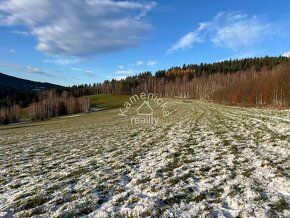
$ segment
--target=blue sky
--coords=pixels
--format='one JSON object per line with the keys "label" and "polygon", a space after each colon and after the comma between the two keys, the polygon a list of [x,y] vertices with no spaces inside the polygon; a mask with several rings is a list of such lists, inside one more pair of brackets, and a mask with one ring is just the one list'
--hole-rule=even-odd
{"label": "blue sky", "polygon": [[205,1],[189,0],[130,1],[96,0],[72,0],[68,1],[50,0],[0,0],[0,72],[19,77],[39,81],[44,81],[64,85],[68,85],[101,82],[107,79],[118,79],[149,70],[154,73],[159,69],[167,69],[173,66],[180,66],[184,64],[219,61],[232,58],[239,58],[270,55],[271,56],[286,55],[290,56],[290,2],[286,0],[267,1],[255,0],[234,0]]}

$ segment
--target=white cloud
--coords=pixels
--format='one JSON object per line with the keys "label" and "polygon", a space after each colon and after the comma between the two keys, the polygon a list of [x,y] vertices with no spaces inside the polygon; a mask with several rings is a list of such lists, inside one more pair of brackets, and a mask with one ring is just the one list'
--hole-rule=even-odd
{"label": "white cloud", "polygon": [[76,71],[81,71],[82,69],[81,68],[77,68],[73,67],[72,69],[71,67],[71,70]]}
{"label": "white cloud", "polygon": [[225,47],[229,48],[233,50],[237,50],[243,47],[248,47],[253,45],[263,40],[264,37],[270,34],[271,30],[271,24],[265,22],[257,16],[250,16],[245,14],[235,13],[227,14],[221,13],[216,16],[211,27],[214,32],[215,32],[211,39],[214,44],[218,46]]}
{"label": "white cloud", "polygon": [[201,25],[198,29],[193,32],[191,32],[180,38],[167,52],[169,54],[171,54],[179,50],[184,50],[192,48],[193,44],[196,43],[201,42],[202,40],[200,35],[201,29],[202,31]]}
{"label": "white cloud", "polygon": [[154,66],[158,63],[155,61],[148,61],[147,64],[149,66]]}
{"label": "white cloud", "polygon": [[[21,31],[15,30],[10,32],[12,32],[12,33],[21,35],[25,36],[29,36],[30,34],[30,33],[26,31]],[[0,16],[0,18],[1,18],[1,17]],[[0,22],[0,24],[1,24],[1,23]]]}
{"label": "white cloud", "polygon": [[142,36],[152,27],[144,18],[148,12],[154,8],[156,4],[155,2],[142,2],[103,0],[72,0],[68,1],[50,0],[43,0],[39,1],[33,0],[5,0],[0,2],[0,10],[1,16],[0,21],[0,25],[19,26],[23,26],[27,29],[27,33],[33,35],[37,40],[36,48],[40,51],[52,54],[58,54],[74,56],[86,56],[98,53],[102,53],[115,51],[138,45]]}
{"label": "white cloud", "polygon": [[0,67],[8,69],[16,70],[17,71],[29,73],[33,74],[37,74],[47,76],[51,76],[53,75],[45,71],[38,68],[37,68],[30,66],[24,66],[16,64],[0,62]]}
{"label": "white cloud", "polygon": [[290,52],[286,52],[281,56],[290,58]]}
{"label": "white cloud", "polygon": [[124,70],[119,70],[114,73],[119,74],[132,74],[136,72],[134,69],[125,69],[127,70],[122,69]]}
{"label": "white cloud", "polygon": [[90,77],[95,77],[96,76],[93,71],[89,70],[87,70],[83,73],[87,76]]}
{"label": "white cloud", "polygon": [[145,63],[143,61],[139,61],[135,64],[138,66],[143,65]]}
{"label": "white cloud", "polygon": [[141,66],[145,64],[148,66],[154,66],[158,63],[155,61],[148,61],[146,62],[142,61],[138,61],[136,64],[136,66]]}
{"label": "white cloud", "polygon": [[192,48],[194,44],[199,43],[206,40],[210,40],[214,45],[227,48],[234,50],[239,50],[240,48],[249,47],[256,44],[260,42],[268,36],[273,34],[273,25],[265,21],[259,16],[250,16],[250,15],[238,12],[232,13],[220,13],[215,16],[212,21],[200,23],[198,28],[182,37],[166,52],[169,54],[171,54],[177,51]]}
{"label": "white cloud", "polygon": [[65,58],[58,58],[60,59],[50,60],[44,60],[44,62],[57,64],[58,65],[66,65],[75,63],[79,62],[79,60],[74,58],[75,59]]}
{"label": "white cloud", "polygon": [[37,68],[31,66],[27,66],[25,69],[26,72],[36,74],[45,74],[47,73]]}
{"label": "white cloud", "polygon": [[114,73],[119,75],[115,76],[106,76],[111,79],[115,79],[119,80],[124,79],[129,76],[131,75],[135,75],[141,72],[140,71],[140,70],[135,68],[134,70],[134,66],[143,66],[141,67],[151,66],[151,67],[156,65],[157,63],[158,62],[152,60],[150,61],[139,61],[133,64],[129,64],[125,65],[128,67],[124,67],[124,65],[120,65],[118,66],[119,70],[115,71]]}

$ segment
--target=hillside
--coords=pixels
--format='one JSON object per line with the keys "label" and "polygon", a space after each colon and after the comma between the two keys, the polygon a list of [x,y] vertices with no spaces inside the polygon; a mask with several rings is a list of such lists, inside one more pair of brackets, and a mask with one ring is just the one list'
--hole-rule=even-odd
{"label": "hillside", "polygon": [[8,75],[1,73],[0,74],[0,91],[3,92],[23,91],[43,90],[45,90],[55,88],[60,88],[61,86],[49,83],[36,82],[34,81],[23,79]]}
{"label": "hillside", "polygon": [[0,73],[0,106],[5,106],[9,105],[18,104],[25,107],[35,98],[37,93],[40,91],[54,89],[60,89],[65,87],[49,83],[44,82],[37,82],[29,80],[19,78],[12,76],[6,74]]}
{"label": "hillside", "polygon": [[220,103],[249,106],[260,106],[289,107],[290,103],[290,59],[285,57],[266,57],[259,58],[251,58],[230,60],[209,64],[202,63],[198,65],[184,65],[181,67],[173,67],[167,70],[159,70],[154,75],[150,72],[146,72],[133,76],[129,76],[122,80],[113,80],[98,84],[94,84],[93,86],[85,85],[73,87],[72,91],[78,96],[90,94],[106,94],[129,95],[143,93],[152,93],[164,97],[175,97],[206,100],[213,100]]}

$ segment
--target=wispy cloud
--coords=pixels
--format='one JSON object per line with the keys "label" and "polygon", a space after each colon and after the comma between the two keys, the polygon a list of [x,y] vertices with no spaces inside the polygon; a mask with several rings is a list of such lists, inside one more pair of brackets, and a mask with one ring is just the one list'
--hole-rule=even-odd
{"label": "wispy cloud", "polygon": [[82,69],[81,68],[77,68],[73,67],[72,69],[71,67],[71,70],[76,71],[81,71]]}
{"label": "wispy cloud", "polygon": [[155,61],[149,61],[145,64],[147,64],[147,66],[154,66],[158,63]]}
{"label": "wispy cloud", "polygon": [[260,16],[251,16],[247,14],[239,12],[227,13],[223,12],[218,14],[214,17],[212,21],[200,23],[198,28],[182,37],[167,51],[168,55],[178,51],[192,48],[196,43],[200,43],[204,41],[210,41],[213,45],[230,49],[236,51],[242,48],[249,47],[263,41],[267,37],[274,34],[274,24],[270,23],[266,21]]}
{"label": "wispy cloud", "polygon": [[87,70],[83,73],[87,76],[90,77],[95,77],[96,76],[93,71],[89,70]]}
{"label": "wispy cloud", "polygon": [[214,61],[216,62],[220,62],[225,61],[231,59],[238,59],[251,58],[265,56],[263,55],[267,54],[267,49],[250,49],[248,50],[247,50],[239,52],[235,52],[235,53],[217,60]]}
{"label": "wispy cloud", "polygon": [[57,64],[58,65],[65,65],[77,63],[79,62],[79,60],[74,58],[73,59],[67,58],[58,58],[60,59],[50,60],[44,60],[44,62]]}
{"label": "wispy cloud", "polygon": [[195,30],[195,31],[187,33],[187,34],[179,39],[167,52],[169,54],[171,54],[179,50],[184,50],[192,48],[193,44],[196,43],[202,42],[202,32],[205,28],[207,25],[208,24],[200,23],[198,29]]}
{"label": "wispy cloud", "polygon": [[16,64],[0,62],[0,67],[7,69],[15,70],[17,71],[24,72],[32,74],[36,74],[46,76],[52,77],[53,75],[45,71],[38,68],[37,68],[30,66],[24,66]]}
{"label": "wispy cloud", "polygon": [[135,64],[138,66],[140,66],[144,64],[144,62],[143,61],[139,61]]}
{"label": "wispy cloud", "polygon": [[17,34],[25,36],[27,36],[32,35],[30,33],[26,31],[22,31],[14,30],[15,31],[11,31],[11,33]]}
{"label": "wispy cloud", "polygon": [[49,75],[50,77],[50,74],[38,68],[32,67],[33,66],[28,66],[24,68],[25,72],[30,73],[44,75]]}
{"label": "wispy cloud", "polygon": [[136,66],[140,66],[144,65],[149,66],[154,66],[158,63],[157,62],[152,60],[150,61],[145,62],[147,61],[138,61],[136,64]]}
{"label": "wispy cloud", "polygon": [[[119,69],[114,72],[114,74],[118,74],[119,75],[107,76],[107,77],[111,79],[118,79],[116,80],[124,79],[128,76],[133,75],[138,73],[138,70],[137,70],[133,68],[128,66],[126,67],[123,65],[119,65],[118,67]],[[137,62],[138,63],[134,64],[135,66],[139,63]],[[142,63],[143,65],[143,60]]]}
{"label": "wispy cloud", "polygon": [[122,70],[118,70],[114,73],[119,74],[133,74],[137,72],[136,70],[132,69],[125,69],[127,70],[124,69]]}
{"label": "wispy cloud", "polygon": [[111,76],[111,75],[106,78],[121,80],[119,79],[124,79],[129,76],[134,75],[135,75],[141,72],[140,68],[145,68],[145,70],[149,67],[156,66],[157,64],[157,62],[152,60],[148,61],[141,60],[139,61],[134,63],[122,65],[117,66],[118,68],[119,69],[115,71],[114,74],[118,74],[117,76],[115,75]]}
{"label": "wispy cloud", "polygon": [[31,35],[37,39],[37,43],[36,48],[40,51],[51,54],[77,56],[88,56],[93,54],[110,52],[136,46],[140,43],[140,40],[151,27],[144,16],[155,7],[156,3],[147,1],[139,2],[128,1],[98,0],[72,0],[68,1],[50,0],[40,0],[42,1],[28,0],[23,1],[15,0],[0,1],[0,10],[1,16],[0,25],[5,26],[20,26],[25,28],[25,31],[13,31],[17,34]]}
{"label": "wispy cloud", "polygon": [[248,47],[260,42],[267,36],[271,33],[272,24],[264,21],[260,17],[256,16],[250,16],[246,14],[236,13],[224,14],[226,13],[221,13],[216,16],[214,20],[211,28],[215,32],[211,39],[214,44],[218,46],[225,47],[229,48],[233,50],[237,50],[242,47]]}
{"label": "wispy cloud", "polygon": [[288,52],[284,52],[286,53],[282,54],[283,57],[287,57],[290,58],[290,51]]}

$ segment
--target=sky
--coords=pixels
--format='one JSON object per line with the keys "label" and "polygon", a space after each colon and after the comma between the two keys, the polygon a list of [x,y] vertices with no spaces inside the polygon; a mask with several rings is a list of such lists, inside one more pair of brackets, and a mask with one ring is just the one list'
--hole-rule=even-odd
{"label": "sky", "polygon": [[185,64],[211,63],[229,59],[252,57],[290,55],[290,0],[284,0],[222,0],[216,1],[202,0],[169,0],[143,1],[132,0],[128,1],[106,0],[72,0],[68,1],[50,0],[0,0],[0,71],[9,75],[36,81],[47,82],[68,86],[87,83],[95,83],[113,79],[120,79],[146,71],[151,71],[154,75],[155,71]]}

